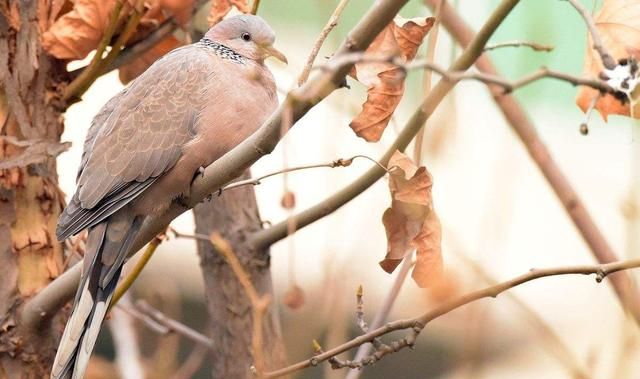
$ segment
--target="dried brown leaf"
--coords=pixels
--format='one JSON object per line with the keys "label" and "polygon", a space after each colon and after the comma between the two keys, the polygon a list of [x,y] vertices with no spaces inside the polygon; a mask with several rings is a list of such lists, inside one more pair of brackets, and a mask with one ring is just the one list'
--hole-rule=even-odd
{"label": "dried brown leaf", "polygon": [[250,7],[247,0],[212,0],[210,11],[207,20],[210,26],[216,24],[224,18],[231,10],[234,5],[238,11],[245,14],[250,12]]}
{"label": "dried brown leaf", "polygon": [[119,78],[124,85],[134,79],[141,74],[152,64],[161,57],[170,51],[182,45],[182,43],[172,35],[169,35],[133,61],[119,68]]}
{"label": "dried brown leaf", "polygon": [[[374,142],[379,140],[391,117],[402,97],[404,90],[404,71],[392,64],[384,62],[362,62],[356,64],[350,75],[368,87],[368,96],[360,114],[349,124],[357,135],[370,142]],[[396,17],[376,38],[366,51],[367,55],[378,56],[387,56],[398,55],[401,60],[406,63],[414,58],[421,43],[426,35],[433,25],[434,17],[425,18],[405,19]]]}
{"label": "dried brown leaf", "polygon": [[[605,0],[600,10],[594,17],[596,27],[601,37],[604,46],[615,59],[632,58],[640,61],[640,3],[636,0]],[[596,103],[596,108],[606,121],[609,114],[630,116],[630,107],[628,102],[623,103],[611,95],[607,94]],[[584,71],[588,76],[597,77],[604,69],[600,57],[596,51],[592,49],[592,40],[589,38],[585,56]],[[587,110],[594,97],[598,95],[598,91],[590,87],[582,86],[578,92],[576,102],[583,111]],[[640,118],[640,106],[635,106],[634,111],[635,118]]]}
{"label": "dried brown leaf", "polygon": [[412,274],[413,279],[422,287],[428,286],[439,277],[442,269],[441,246],[441,229],[439,220],[433,206],[431,190],[432,186],[432,179],[425,167],[418,167],[405,155],[397,150],[390,159],[389,164],[391,171],[389,177],[389,186],[392,198],[392,206],[384,212],[383,219],[388,243],[386,256],[379,264],[384,270],[390,273],[415,249],[417,253],[417,261]]}

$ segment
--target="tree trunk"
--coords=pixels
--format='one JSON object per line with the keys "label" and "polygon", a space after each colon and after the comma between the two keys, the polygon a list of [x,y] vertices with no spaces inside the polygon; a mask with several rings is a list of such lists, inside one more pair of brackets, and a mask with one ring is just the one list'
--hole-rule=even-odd
{"label": "tree trunk", "polygon": [[[249,299],[236,277],[221,255],[214,250],[211,244],[206,241],[198,241],[198,248],[205,285],[207,307],[210,318],[210,331],[215,344],[210,356],[212,364],[212,378],[239,379],[253,378],[249,368],[253,363],[251,347],[252,335],[252,311]],[[214,196],[211,201],[200,204],[194,208],[197,233],[208,235],[213,231],[219,232],[231,245],[235,253],[250,277],[259,295],[273,294],[268,248],[256,251],[249,244],[246,237],[262,227],[252,186],[244,186],[223,193],[220,197]],[[263,324],[264,356],[267,369],[282,367],[285,363],[285,356],[275,304],[271,302],[271,311],[266,313]]]}
{"label": "tree trunk", "polygon": [[68,147],[59,143],[63,127],[61,115],[66,105],[60,99],[58,89],[65,79],[63,64],[43,52],[40,45],[40,32],[47,27],[48,20],[45,2],[21,0],[14,0],[0,4],[0,379],[39,378],[48,377],[56,343],[62,330],[60,320],[54,320],[56,327],[36,331],[21,329],[19,314],[23,302],[44,287],[64,270],[63,248],[55,238],[55,226],[63,205],[63,196],[58,187],[55,156]]}

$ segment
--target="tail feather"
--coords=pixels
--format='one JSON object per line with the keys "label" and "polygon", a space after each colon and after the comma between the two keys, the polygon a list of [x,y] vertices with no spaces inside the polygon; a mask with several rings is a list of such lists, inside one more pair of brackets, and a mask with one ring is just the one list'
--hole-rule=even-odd
{"label": "tail feather", "polygon": [[128,213],[118,212],[103,222],[90,229],[85,257],[85,268],[74,306],[73,312],[66,325],[55,359],[50,379],[82,379],[88,364],[91,353],[94,347],[109,305],[117,284],[126,254],[134,239],[141,225],[141,219],[137,217],[129,217]]}

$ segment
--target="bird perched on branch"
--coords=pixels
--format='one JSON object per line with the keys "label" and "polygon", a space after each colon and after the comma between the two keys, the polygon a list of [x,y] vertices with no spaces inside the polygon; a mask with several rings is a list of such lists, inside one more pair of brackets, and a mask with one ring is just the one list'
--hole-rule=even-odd
{"label": "bird perched on branch", "polygon": [[62,240],[85,229],[89,229],[82,277],[71,316],[67,323],[56,355],[51,379],[79,379],[83,376],[128,252],[145,218],[163,212],[174,201],[188,195],[192,180],[197,173],[237,145],[255,131],[277,107],[276,90],[272,74],[264,64],[264,60],[271,56],[286,62],[284,55],[273,47],[275,38],[273,30],[259,16],[239,15],[222,21],[210,29],[199,42],[173,50],[160,59],[105,105],[95,117],[86,137],[81,164],[77,178],[77,191],[58,221],[57,238]]}

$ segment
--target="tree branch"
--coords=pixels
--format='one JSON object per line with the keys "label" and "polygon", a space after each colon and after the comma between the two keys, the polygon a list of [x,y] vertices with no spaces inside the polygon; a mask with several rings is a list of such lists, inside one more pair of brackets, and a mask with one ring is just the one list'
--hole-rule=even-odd
{"label": "tree branch", "polygon": [[119,305],[116,307],[136,318],[155,331],[161,334],[176,333],[210,350],[214,346],[214,341],[205,335],[175,320],[170,318],[143,300],[138,300],[134,307]]}
{"label": "tree branch", "polygon": [[325,40],[336,25],[338,20],[349,0],[341,0],[332,14],[326,25],[324,27],[314,43],[312,50],[308,57],[303,70],[298,80],[298,86],[300,86],[306,82],[309,76],[313,64]]}
{"label": "tree branch", "polygon": [[328,168],[347,167],[351,165],[356,158],[365,158],[376,164],[385,171],[390,170],[385,167],[370,157],[363,155],[357,155],[350,158],[344,159],[340,158],[336,160],[326,163],[317,164],[300,166],[287,168],[270,173],[259,177],[236,181],[230,183],[221,188],[217,191],[217,195],[219,195],[224,191],[247,185],[259,185],[265,179],[276,175],[315,168]]}
{"label": "tree branch", "polygon": [[533,280],[545,277],[576,274],[587,275],[596,275],[596,281],[601,282],[606,276],[619,271],[640,267],[640,259],[624,261],[598,265],[588,265],[542,269],[533,269],[526,273],[507,281],[465,294],[442,304],[431,310],[415,318],[394,321],[351,340],[345,343],[313,357],[289,366],[266,374],[264,378],[275,378],[289,374],[311,366],[315,366],[353,348],[395,331],[402,330],[410,330],[407,336],[391,344],[389,350],[380,350],[373,355],[365,358],[359,363],[363,365],[371,364],[385,356],[406,347],[413,346],[416,338],[429,322],[469,303],[485,298],[491,297],[495,298],[500,294],[510,289]]}
{"label": "tree branch", "polygon": [[582,6],[578,0],[567,0],[578,12],[583,19],[591,35],[593,43],[593,49],[597,51],[605,68],[611,70],[616,67],[617,63],[610,53],[607,50],[603,43],[598,31],[595,23],[589,12]]}
{"label": "tree branch", "polygon": [[[513,96],[505,96],[500,88],[488,87],[498,106],[504,114],[511,127],[527,149],[532,159],[556,194],[579,232],[589,247],[593,255],[599,263],[605,263],[617,261],[617,256],[604,237],[591,217],[584,204],[555,161],[521,106]],[[640,322],[640,299],[630,277],[624,273],[612,277],[611,282],[619,299],[633,316],[636,322]],[[473,32],[450,5],[445,4],[442,11],[442,25],[446,28],[455,40],[463,46],[467,45],[474,37]],[[496,70],[489,58],[485,55],[476,61],[476,66],[482,73],[490,75],[498,75]],[[425,0],[430,7],[435,6],[438,0]]]}
{"label": "tree branch", "polygon": [[535,42],[527,41],[519,41],[507,41],[499,43],[487,45],[484,50],[488,51],[508,47],[526,47],[530,48],[535,51],[546,52],[550,52],[554,50],[554,46],[541,44]]}
{"label": "tree branch", "polygon": [[[191,197],[187,202],[188,208],[192,207],[233,179],[237,177],[248,167],[260,158],[273,150],[281,137],[280,132],[281,118],[284,105],[281,105],[271,117],[261,126],[259,130],[231,151],[207,167],[203,177],[196,178],[192,185]],[[26,304],[22,314],[23,322],[37,330],[44,323],[73,296],[79,282],[82,264],[76,264],[38,293]],[[385,0],[374,3],[350,33],[336,53],[335,58],[344,54],[365,50],[377,35],[393,18],[408,0]],[[300,88],[294,90],[286,97],[285,104],[292,104],[294,121],[298,120],[314,106],[336,89],[341,87],[350,66],[346,66],[334,72],[327,72],[313,78]],[[163,214],[146,220],[129,252],[130,255],[143,247],[145,243],[167,227],[170,221],[187,210],[182,205],[174,204]],[[509,0],[515,5],[516,0]]]}

